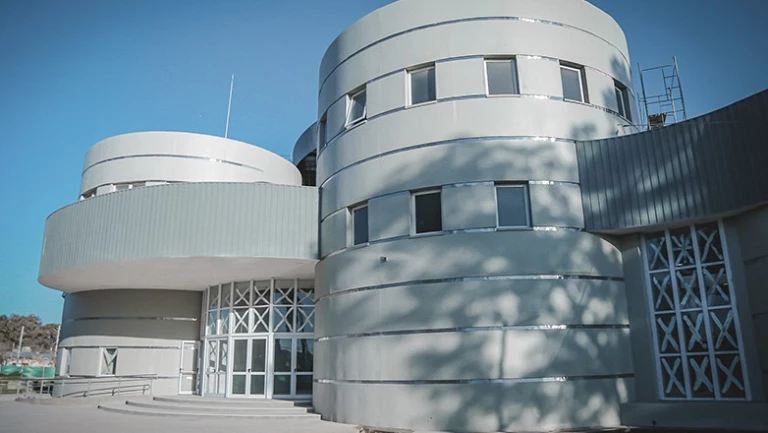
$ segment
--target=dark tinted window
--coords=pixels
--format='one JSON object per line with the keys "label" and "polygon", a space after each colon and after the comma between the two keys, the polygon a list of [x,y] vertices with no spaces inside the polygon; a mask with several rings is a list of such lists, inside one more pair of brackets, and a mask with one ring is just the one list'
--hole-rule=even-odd
{"label": "dark tinted window", "polygon": [[497,198],[499,227],[523,227],[528,226],[528,212],[526,204],[527,199],[526,188],[523,186],[500,186],[496,188]]}
{"label": "dark tinted window", "polygon": [[416,233],[422,233],[442,231],[441,203],[441,192],[430,193],[420,194],[415,196],[415,211]]}
{"label": "dark tinted window", "polygon": [[519,94],[516,64],[514,60],[510,59],[508,60],[488,60],[486,63],[488,86],[488,91],[490,95],[509,94]]}
{"label": "dark tinted window", "polygon": [[410,73],[411,79],[411,104],[417,104],[429,101],[432,101],[436,99],[435,79],[435,67],[430,67],[415,71]]}
{"label": "dark tinted window", "polygon": [[564,99],[579,101],[584,101],[582,90],[582,84],[581,71],[577,69],[561,66],[561,75],[563,90]]}
{"label": "dark tinted window", "polygon": [[353,244],[356,245],[368,242],[369,237],[368,232],[368,206],[363,206],[353,210],[353,225],[354,235]]}

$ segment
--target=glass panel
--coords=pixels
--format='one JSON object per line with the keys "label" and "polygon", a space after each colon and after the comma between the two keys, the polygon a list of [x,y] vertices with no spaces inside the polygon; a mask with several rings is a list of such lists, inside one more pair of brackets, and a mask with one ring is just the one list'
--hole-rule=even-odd
{"label": "glass panel", "polygon": [[213,335],[217,334],[217,325],[218,313],[215,309],[214,311],[210,311],[208,314],[207,325],[207,335]]}
{"label": "glass panel", "polygon": [[322,149],[325,145],[327,142],[326,131],[327,131],[326,127],[326,123],[327,123],[325,118],[324,118],[319,122],[318,135],[319,147]]}
{"label": "glass panel", "polygon": [[724,265],[705,266],[702,270],[703,277],[708,306],[723,306],[730,305],[731,301],[729,285],[727,279],[726,269]]}
{"label": "glass panel", "polygon": [[711,321],[710,325],[713,339],[713,346],[715,351],[738,351],[738,345],[734,321],[733,310],[729,308],[723,309],[710,310],[709,313]]}
{"label": "glass panel", "polygon": [[296,332],[314,332],[314,307],[301,307],[297,309],[297,327]]}
{"label": "glass panel", "polygon": [[232,394],[239,395],[245,395],[246,375],[242,374],[237,375],[232,375]]}
{"label": "glass panel", "polygon": [[662,373],[662,380],[664,396],[674,398],[686,398],[686,392],[684,384],[685,381],[682,363],[682,358],[677,356],[665,357],[660,358],[660,361]]}
{"label": "glass panel", "polygon": [[291,395],[291,375],[287,374],[275,374],[273,377],[273,393],[276,395]]}
{"label": "glass panel", "polygon": [[250,310],[246,308],[238,308],[233,310],[233,316],[234,326],[233,333],[249,333],[249,324]]}
{"label": "glass panel", "polygon": [[[294,326],[295,304],[295,290],[291,287],[293,282],[284,281],[280,282],[281,286],[277,286],[277,281],[273,296],[273,301],[274,305],[272,310],[274,315],[273,320],[273,332],[293,332]],[[281,287],[288,287],[286,288],[279,288]]]}
{"label": "glass panel", "polygon": [[521,186],[506,186],[496,188],[498,211],[499,226],[504,227],[523,227],[528,226],[528,216],[526,206],[526,200],[525,187]]}
{"label": "glass panel", "polygon": [[218,371],[221,372],[226,372],[228,363],[227,357],[228,357],[228,341],[219,341],[219,347],[218,356],[219,354]]}
{"label": "glass panel", "polygon": [[218,304],[219,298],[219,287],[217,286],[213,286],[209,288],[209,310],[218,308],[219,302]]}
{"label": "glass panel", "polygon": [[693,398],[714,398],[714,386],[712,378],[712,370],[709,356],[705,354],[702,355],[692,355],[688,356],[689,370],[689,376],[691,380],[691,389]]}
{"label": "glass panel", "polygon": [[667,250],[666,237],[664,233],[650,234],[646,239],[647,250],[646,253],[650,271],[668,269],[669,265],[668,254]]}
{"label": "glass panel", "polygon": [[355,246],[356,245],[368,242],[368,206],[363,206],[353,210],[353,218],[354,238],[353,242]]}
{"label": "glass panel", "polygon": [[250,394],[253,395],[265,395],[265,375],[257,374],[259,375],[251,375],[251,379]]}
{"label": "glass panel", "polygon": [[709,224],[705,225],[698,225],[695,227],[697,235],[698,244],[701,263],[707,263],[720,262],[724,261],[724,257],[719,233],[717,224]]}
{"label": "glass panel", "polygon": [[252,339],[251,366],[251,372],[266,372],[266,339]]}
{"label": "glass panel", "polygon": [[360,120],[364,119],[366,114],[366,94],[365,90],[364,90],[350,97],[349,105],[348,113],[347,124],[350,124]]}
{"label": "glass panel", "polygon": [[507,94],[518,94],[518,84],[515,60],[494,60],[486,62],[488,89],[490,95]]}
{"label": "glass panel", "polygon": [[247,363],[247,348],[248,340],[240,339],[234,341],[233,364],[233,372],[245,372]]}
{"label": "glass panel", "polygon": [[230,310],[227,308],[223,308],[225,309],[220,310],[220,323],[219,321],[220,329],[220,334],[229,334],[229,330]]}
{"label": "glass panel", "polygon": [[684,228],[670,231],[670,238],[672,250],[672,254],[674,258],[674,263],[676,267],[682,267],[695,266],[694,251],[693,240],[691,236],[690,229]]}
{"label": "glass panel", "polygon": [[430,67],[420,70],[411,72],[411,104],[416,104],[436,100],[435,77],[435,67]]}
{"label": "glass panel", "polygon": [[269,314],[270,310],[268,306],[264,306],[262,307],[258,307],[250,310],[253,316],[253,322],[254,324],[251,330],[252,333],[268,332]]}
{"label": "glass panel", "polygon": [[308,395],[312,394],[312,385],[313,375],[296,375],[296,395]]}
{"label": "glass panel", "polygon": [[254,292],[253,305],[256,306],[269,305],[270,289],[270,284],[269,280],[264,282],[254,282]]}
{"label": "glass panel", "polygon": [[239,282],[234,284],[234,307],[248,307],[250,304],[250,282]]}
{"label": "glass panel", "polygon": [[673,292],[673,288],[670,276],[669,271],[664,272],[654,273],[650,274],[651,290],[653,297],[655,311],[672,311],[675,307]]}
{"label": "glass panel", "polygon": [[689,311],[681,314],[683,325],[683,332],[685,340],[686,350],[688,353],[703,352],[707,352],[708,348],[706,339],[705,316],[702,311]]}
{"label": "glass panel", "polygon": [[680,347],[678,337],[677,320],[675,314],[662,314],[655,317],[656,318],[658,345],[659,349],[662,354],[667,354],[680,353]]}
{"label": "glass panel", "polygon": [[232,285],[231,283],[221,284],[221,308],[227,308],[231,307],[231,303]]}
{"label": "glass panel", "polygon": [[274,339],[274,371],[279,372],[291,372],[292,339],[288,338],[284,339]]}
{"label": "glass panel", "polygon": [[216,370],[218,355],[218,341],[208,341],[208,357],[207,355],[208,363],[208,372],[212,372]]}
{"label": "glass panel", "polygon": [[415,196],[415,207],[416,233],[421,233],[442,231],[441,202],[441,192],[422,194]]}
{"label": "glass panel", "polygon": [[563,89],[563,94],[565,99],[579,101],[583,101],[583,98],[581,86],[581,71],[579,70],[565,67],[561,67],[561,77]]}
{"label": "glass panel", "polygon": [[744,384],[744,380],[740,358],[738,354],[718,354],[716,357],[717,373],[721,396],[725,398],[738,398],[742,399],[746,396]]}
{"label": "glass panel", "polygon": [[620,115],[626,117],[624,99],[624,92],[621,88],[617,87],[615,87],[616,100],[617,106],[617,110]]}
{"label": "glass panel", "polygon": [[297,339],[296,368],[296,372],[313,372],[313,358],[314,352],[312,339]]}
{"label": "glass panel", "polygon": [[677,280],[678,293],[678,297],[681,309],[697,308],[701,308],[702,304],[700,298],[700,292],[698,274],[695,269],[687,269],[679,270],[675,272]]}

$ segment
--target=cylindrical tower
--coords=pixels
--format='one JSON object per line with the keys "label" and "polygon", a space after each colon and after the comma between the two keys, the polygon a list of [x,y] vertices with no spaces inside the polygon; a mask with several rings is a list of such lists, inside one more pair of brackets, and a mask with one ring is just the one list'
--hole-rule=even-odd
{"label": "cylindrical tower", "polygon": [[607,239],[585,232],[574,140],[621,135],[633,129],[634,106],[628,52],[622,31],[613,19],[585,1],[541,0],[401,0],[367,15],[341,34],[327,51],[320,70],[317,181],[321,189],[321,260],[316,269],[316,349],[314,405],[326,420],[413,429],[467,431],[534,430],[619,424],[619,406],[631,393],[633,376],[620,252]]}
{"label": "cylindrical tower", "polygon": [[[290,162],[266,150],[241,142],[218,137],[178,132],[144,132],[111,137],[91,147],[86,158],[79,201],[58,210],[47,218],[38,282],[66,293],[57,366],[57,375],[71,378],[56,385],[55,395],[109,395],[116,391],[162,394],[201,393],[240,396],[247,393],[244,383],[247,372],[226,370],[230,360],[242,359],[247,343],[239,334],[259,332],[258,342],[265,343],[274,332],[249,321],[251,302],[287,302],[277,308],[304,310],[306,319],[291,337],[303,343],[301,332],[311,332],[311,310],[294,304],[311,299],[311,284],[317,259],[317,190],[301,186],[301,174]],[[307,374],[286,372],[279,377],[303,393]],[[265,395],[265,377],[255,374],[251,395]],[[205,346],[202,368],[198,362],[200,343]],[[236,336],[240,342],[227,352],[227,343]],[[276,388],[276,394],[292,394],[292,388]],[[273,285],[280,298],[269,296]],[[283,336],[275,342],[293,341]],[[270,317],[261,311],[264,321]]]}

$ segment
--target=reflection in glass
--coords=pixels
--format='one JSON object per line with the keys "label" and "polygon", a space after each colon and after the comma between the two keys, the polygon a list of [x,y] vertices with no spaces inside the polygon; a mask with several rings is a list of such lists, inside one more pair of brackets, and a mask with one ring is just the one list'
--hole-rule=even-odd
{"label": "reflection in glass", "polygon": [[291,374],[274,374],[273,394],[278,395],[291,395]]}
{"label": "reflection in glass", "polygon": [[232,394],[241,395],[245,394],[246,376],[242,374],[237,375],[232,375]]}
{"label": "reflection in glass", "polygon": [[265,364],[266,366],[266,339],[252,339],[251,366],[251,372],[266,372]]}
{"label": "reflection in glass", "polygon": [[274,370],[280,372],[291,372],[291,361],[292,339],[275,339],[274,350]]}
{"label": "reflection in glass", "polygon": [[297,380],[296,387],[296,395],[308,395],[312,394],[312,381],[313,375],[297,375],[296,380]]}
{"label": "reflection in glass", "polygon": [[261,395],[265,394],[265,376],[260,374],[251,376],[250,393],[252,395]]}
{"label": "reflection in glass", "polygon": [[313,339],[297,339],[296,368],[296,372],[313,372]]}
{"label": "reflection in glass", "polygon": [[233,365],[233,371],[238,372],[246,372],[247,356],[247,348],[248,340],[243,339],[239,339],[234,341]]}

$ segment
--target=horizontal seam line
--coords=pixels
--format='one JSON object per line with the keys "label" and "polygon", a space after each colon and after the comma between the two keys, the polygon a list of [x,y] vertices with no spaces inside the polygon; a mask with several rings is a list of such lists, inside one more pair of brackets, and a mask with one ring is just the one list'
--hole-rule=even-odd
{"label": "horizontal seam line", "polygon": [[574,274],[531,274],[527,275],[478,276],[468,277],[456,277],[414,280],[368,286],[364,286],[348,289],[338,291],[320,296],[315,299],[315,304],[325,298],[363,291],[378,290],[394,287],[413,285],[420,285],[459,282],[486,281],[525,280],[590,280],[623,282],[625,278],[594,275]]}
{"label": "horizontal seam line", "polygon": [[538,136],[484,136],[482,137],[471,137],[434,141],[396,149],[370,156],[349,164],[329,175],[318,187],[324,187],[329,181],[340,173],[348,169],[364,163],[395,154],[430,147],[468,142],[493,141],[533,141],[558,142],[575,144],[577,140],[556,137]]}
{"label": "horizontal seam line", "polygon": [[99,161],[85,168],[82,172],[83,174],[90,169],[98,165],[109,162],[120,160],[136,158],[148,158],[152,157],[173,158],[186,159],[205,160],[211,162],[234,165],[255,170],[260,172],[264,172],[263,169],[253,166],[232,161],[209,157],[194,155],[164,154],[137,154],[133,155],[128,155],[110,158]]}
{"label": "horizontal seam line", "polygon": [[[490,96],[486,94],[474,94],[469,95],[437,99],[433,101],[416,105],[407,105],[388,110],[377,114],[366,119],[366,122],[376,120],[385,116],[403,111],[434,105],[439,103],[463,100],[484,99],[533,99],[559,101],[588,107],[612,114],[628,121],[630,126],[634,126],[632,122],[621,116],[619,113],[607,108],[588,102],[578,101],[567,99],[563,97],[551,95],[531,94],[518,94],[496,95]],[[342,130],[337,134],[329,139],[323,146],[318,149],[317,158],[319,158],[331,144],[356,128]],[[565,139],[571,141],[577,141],[572,139]]]}
{"label": "horizontal seam line", "polygon": [[563,324],[559,325],[506,325],[474,327],[458,327],[426,329],[371,332],[318,337],[313,340],[319,342],[341,339],[409,335],[418,335],[455,333],[506,331],[553,331],[579,329],[615,329],[619,330],[630,329],[628,324]]}
{"label": "horizontal seam line", "polygon": [[314,383],[327,384],[341,383],[360,384],[389,384],[412,385],[422,384],[427,385],[432,384],[436,385],[445,384],[472,384],[495,383],[529,383],[552,382],[561,382],[579,380],[592,380],[607,379],[634,378],[634,373],[620,373],[618,374],[586,375],[572,376],[560,376],[517,378],[477,379],[415,380],[355,380],[333,379],[314,379]]}
{"label": "horizontal seam line", "polygon": [[[530,185],[560,186],[565,185],[576,186],[580,186],[580,183],[572,181],[533,180],[522,181],[513,183],[507,183],[507,180],[488,180],[482,181],[458,182],[454,183],[431,186],[427,188],[450,188],[471,187],[490,186],[494,187],[513,186],[524,186],[526,183]],[[368,202],[386,197],[392,195],[408,193],[414,190],[412,188],[384,193],[362,200]],[[329,213],[320,219],[321,224],[330,217],[350,207],[351,206],[344,206]],[[418,189],[422,189],[420,186]]]}
{"label": "horizontal seam line", "polygon": [[360,53],[379,44],[406,34],[435,27],[467,22],[488,21],[519,21],[538,24],[545,24],[574,29],[593,36],[603,41],[618,51],[627,64],[629,60],[624,52],[618,47],[611,42],[601,36],[582,28],[554,21],[510,16],[489,16],[485,17],[462,18],[427,24],[415,27],[398,32],[372,42],[351,53],[335,65],[331,71],[326,75],[319,87],[318,94],[322,93],[323,88],[332,75],[337,71],[339,67]]}

